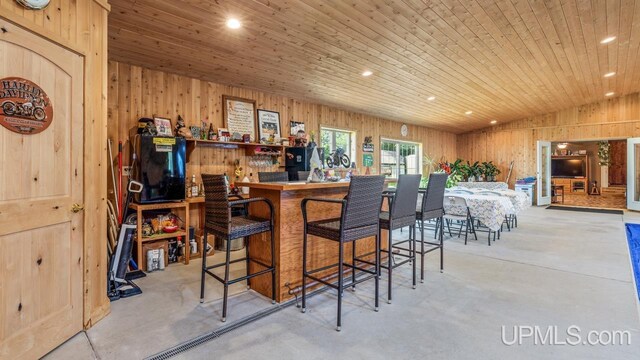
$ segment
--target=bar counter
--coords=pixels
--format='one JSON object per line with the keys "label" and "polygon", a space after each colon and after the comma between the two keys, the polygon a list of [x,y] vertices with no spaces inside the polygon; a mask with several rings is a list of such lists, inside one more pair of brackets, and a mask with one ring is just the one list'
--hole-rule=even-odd
{"label": "bar counter", "polygon": [[[262,197],[271,200],[274,206],[275,228],[274,236],[276,257],[276,301],[281,302],[293,297],[288,290],[301,287],[303,224],[301,201],[306,197],[342,198],[347,194],[349,182],[306,183],[300,182],[250,183],[235,182],[236,187],[250,187],[250,197]],[[330,240],[309,236],[308,265],[311,269],[338,263],[338,243]],[[308,206],[308,221],[340,217],[341,204],[310,202]],[[248,243],[251,257],[268,263],[270,254],[269,237],[268,233],[251,236]],[[251,280],[250,287],[266,296],[271,296],[271,282],[269,276],[260,276]],[[358,241],[356,251],[357,255],[374,251],[374,237]],[[267,218],[269,213],[268,206],[255,202],[250,209],[250,214]],[[350,262],[352,251],[352,244],[347,244],[345,248],[345,261]],[[335,271],[331,269],[319,275],[324,277],[332,275]],[[260,271],[259,267],[251,263],[250,272]]]}

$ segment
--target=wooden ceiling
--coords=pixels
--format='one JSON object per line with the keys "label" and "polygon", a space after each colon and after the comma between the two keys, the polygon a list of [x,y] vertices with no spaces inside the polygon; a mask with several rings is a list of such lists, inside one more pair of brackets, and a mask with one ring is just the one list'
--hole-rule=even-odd
{"label": "wooden ceiling", "polygon": [[[109,57],[114,60],[230,85],[245,87],[458,133],[486,127],[493,118],[500,123],[602,100],[607,92],[615,92],[614,97],[640,91],[640,62],[638,56],[640,41],[640,1],[600,0],[332,0],[110,0],[112,11],[109,18]],[[239,18],[243,26],[235,31],[224,24],[229,17]],[[600,40],[615,35],[615,41],[602,45]],[[365,69],[374,72],[369,78],[360,75]],[[617,72],[613,77],[603,77],[608,72]]]}

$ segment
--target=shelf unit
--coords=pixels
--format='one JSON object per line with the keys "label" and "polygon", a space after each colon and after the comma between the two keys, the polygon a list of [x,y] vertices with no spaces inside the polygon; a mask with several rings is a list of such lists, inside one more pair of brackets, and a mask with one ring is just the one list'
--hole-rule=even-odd
{"label": "shelf unit", "polygon": [[281,156],[284,152],[284,146],[280,145],[272,145],[256,143],[233,142],[231,141],[227,142],[210,140],[192,139],[186,139],[187,149],[187,162],[189,162],[192,152],[198,147],[203,147],[223,149],[233,149],[244,148],[246,155],[250,156],[257,155],[262,155]]}
{"label": "shelf unit", "polygon": [[[137,220],[136,224],[137,228],[136,244],[137,254],[136,259],[139,269],[143,269],[142,258],[142,243],[172,238],[183,237],[183,241],[188,245],[189,207],[189,202],[185,201],[181,201],[179,202],[169,202],[146,204],[130,204],[130,208],[136,211],[137,215]],[[144,237],[142,235],[143,212],[151,210],[165,210],[168,209],[184,209],[185,213],[184,221],[187,229],[180,229],[173,233],[165,233]],[[190,253],[188,247],[185,248],[183,259],[185,265],[189,264],[190,258]]]}

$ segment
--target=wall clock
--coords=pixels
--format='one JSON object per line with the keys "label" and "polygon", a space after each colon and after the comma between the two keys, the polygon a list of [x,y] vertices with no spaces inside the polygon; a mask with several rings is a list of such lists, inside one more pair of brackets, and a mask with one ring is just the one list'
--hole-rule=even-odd
{"label": "wall clock", "polygon": [[403,124],[401,127],[401,134],[404,138],[405,137],[408,135],[408,128],[406,124]]}
{"label": "wall clock", "polygon": [[28,9],[36,10],[40,10],[43,9],[49,5],[50,1],[51,0],[16,0],[17,3],[23,6]]}

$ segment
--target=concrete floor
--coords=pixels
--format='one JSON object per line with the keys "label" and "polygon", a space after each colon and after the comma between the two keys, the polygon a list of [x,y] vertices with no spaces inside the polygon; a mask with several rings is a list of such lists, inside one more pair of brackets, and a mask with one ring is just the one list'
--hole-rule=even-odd
{"label": "concrete floor", "polygon": [[[411,290],[409,266],[394,272],[394,303],[389,305],[382,301],[379,313],[373,311],[373,282],[362,284],[355,293],[347,291],[344,298],[342,333],[334,331],[336,296],[333,292],[326,292],[309,299],[307,314],[292,306],[177,356],[182,359],[232,359],[259,358],[263,359],[390,358],[498,359],[502,358],[535,359],[547,358],[622,359],[636,358],[640,350],[640,320],[631,275],[623,221],[640,222],[639,214],[626,212],[624,216],[548,210],[533,207],[519,216],[519,227],[488,247],[484,235],[466,246],[457,238],[446,240],[445,273],[437,272],[437,255],[429,257],[425,283]],[[208,332],[222,325],[219,318],[221,306],[217,300],[221,286],[209,280],[207,302],[203,305],[198,304],[199,278],[197,263],[189,266],[178,265],[138,281],[146,294],[112,303],[112,314],[87,332],[79,334],[48,355],[46,359],[136,359],[152,355],[183,341]],[[579,326],[583,335],[592,330],[601,331],[628,330],[631,334],[631,345],[534,345],[530,338],[522,345],[507,346],[501,342],[501,327],[505,325],[507,338],[513,337],[513,325],[549,327],[557,325],[559,341],[566,338],[565,331],[571,325]],[[243,292],[241,284],[230,302],[229,323],[251,313],[271,306],[268,300],[252,292]],[[386,286],[381,286],[381,299],[386,299]]]}

